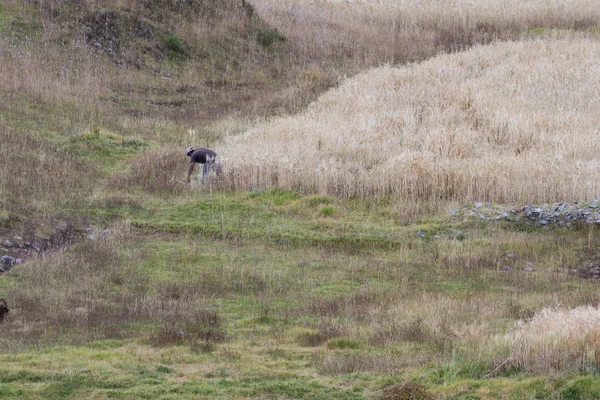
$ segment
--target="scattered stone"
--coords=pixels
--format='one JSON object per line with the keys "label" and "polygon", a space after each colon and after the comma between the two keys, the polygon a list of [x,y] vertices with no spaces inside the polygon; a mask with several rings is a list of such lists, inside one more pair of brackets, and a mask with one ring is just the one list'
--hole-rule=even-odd
{"label": "scattered stone", "polygon": [[9,247],[13,247],[14,245],[14,243],[7,239],[6,241],[5,239],[5,245]]}
{"label": "scattered stone", "polygon": [[107,234],[112,232],[111,229],[107,228],[106,230],[105,228],[102,232],[103,234]]}
{"label": "scattered stone", "polygon": [[18,241],[22,241],[22,237],[18,236],[15,236],[14,239]]}
{"label": "scattered stone", "polygon": [[471,218],[476,218],[482,220],[497,221],[522,222],[530,226],[544,226],[548,227],[553,226],[571,228],[581,224],[600,224],[600,200],[592,200],[582,203],[575,202],[568,204],[563,203],[545,204],[540,206],[528,205],[516,207],[513,205],[495,205],[493,208],[491,204],[481,202],[475,203],[475,207],[466,204],[462,209],[452,209],[451,214],[452,220],[467,220]]}
{"label": "scattered stone", "polygon": [[513,253],[509,254],[508,253],[507,257],[512,260],[516,258],[516,255]]}
{"label": "scattered stone", "polygon": [[532,272],[536,270],[535,269],[531,267],[526,267],[524,270],[524,271],[528,272]]}
{"label": "scattered stone", "polygon": [[533,262],[529,261],[528,260],[527,265],[528,267],[532,267],[533,266]]}
{"label": "scattered stone", "polygon": [[502,270],[507,272],[510,271],[510,266],[508,265],[504,265],[502,268]]}
{"label": "scattered stone", "polygon": [[92,240],[96,237],[92,234],[91,234],[88,236],[90,240]]}
{"label": "scattered stone", "polygon": [[17,258],[15,261],[16,264],[21,264],[23,261],[23,259],[21,258]]}
{"label": "scattered stone", "polygon": [[588,279],[592,278],[595,279],[600,279],[600,257],[595,258],[591,259],[587,266],[578,271],[580,277]]}
{"label": "scattered stone", "polygon": [[2,250],[2,251],[7,253],[8,251],[9,253],[9,250],[5,248],[1,248],[0,250]]}
{"label": "scattered stone", "polygon": [[417,233],[419,236],[424,237],[425,235],[426,234],[422,231],[420,229]]}

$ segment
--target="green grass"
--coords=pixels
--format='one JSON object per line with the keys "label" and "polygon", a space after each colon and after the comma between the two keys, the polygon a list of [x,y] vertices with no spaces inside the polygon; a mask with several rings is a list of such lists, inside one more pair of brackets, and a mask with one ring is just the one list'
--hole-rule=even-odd
{"label": "green grass", "polygon": [[[241,119],[299,110],[330,83],[300,95],[294,90],[311,59],[297,63],[291,42],[255,17],[237,26],[216,23],[208,32],[190,30],[187,16],[175,14],[173,2],[156,2],[158,9],[118,12],[121,34],[139,25],[151,31],[132,39],[123,69],[115,60],[69,47],[69,38],[80,37],[76,22],[99,11],[68,6],[53,20],[42,6],[18,5],[0,7],[0,33],[11,32],[6,54],[18,58],[21,46],[48,50],[47,56],[70,55],[71,69],[53,60],[40,75],[40,92],[0,88],[8,100],[0,105],[0,132],[5,148],[0,186],[0,225],[3,240],[17,234],[38,239],[66,226],[91,227],[93,235],[22,264],[0,277],[0,297],[8,300],[12,310],[0,328],[0,399],[146,398],[151,399],[243,398],[288,399],[378,399],[388,385],[416,381],[439,398],[472,399],[590,399],[600,397],[595,371],[564,370],[542,375],[519,369],[503,369],[482,380],[495,366],[477,359],[462,338],[479,329],[487,336],[502,332],[544,308],[599,304],[597,283],[567,274],[569,268],[584,266],[597,251],[598,235],[592,230],[545,229],[510,223],[452,222],[447,212],[457,204],[390,199],[346,199],[274,189],[229,193],[210,193],[174,183],[171,191],[159,187],[171,177],[184,176],[188,161],[173,150],[197,142],[212,147],[229,129],[231,109]],[[73,83],[88,71],[77,65],[89,57],[106,85],[89,93]],[[168,8],[169,26],[153,20],[151,12]],[[191,8],[207,5],[218,11],[221,3],[189,1]],[[164,162],[150,174],[149,154]],[[535,274],[521,271],[527,261],[535,263]],[[156,183],[159,168],[165,169],[164,180]],[[333,65],[322,77],[337,76]],[[63,94],[45,88],[66,88]],[[126,175],[138,164],[138,174]],[[294,99],[280,98],[282,90]],[[157,46],[167,53],[153,54]],[[511,265],[509,274],[500,268]]]}
{"label": "green grass", "polygon": [[[199,194],[170,201],[135,197],[94,210],[95,219],[104,220],[110,210],[113,221],[130,221],[125,228],[115,228],[120,240],[104,243],[102,238],[65,250],[65,261],[52,266],[34,263],[30,272],[18,269],[1,279],[0,296],[40,299],[62,285],[91,287],[85,276],[91,272],[102,289],[91,303],[73,291],[72,301],[117,306],[127,292],[130,299],[169,299],[185,307],[200,299],[220,316],[226,340],[214,343],[187,337],[152,347],[163,323],[140,315],[121,320],[108,306],[103,317],[119,330],[114,332],[63,321],[59,332],[49,319],[45,331],[29,338],[6,337],[0,380],[6,398],[75,398],[79,396],[192,398],[199,395],[215,398],[240,398],[256,396],[302,398],[309,394],[316,398],[371,398],[382,390],[381,380],[396,379],[401,370],[403,379],[421,379],[430,390],[450,398],[501,398],[508,393],[527,392],[527,398],[568,395],[592,399],[598,387],[584,379],[562,374],[551,386],[538,384],[540,378],[517,370],[483,381],[476,380],[491,371],[488,365],[473,364],[458,353],[445,370],[440,351],[450,343],[447,328],[428,324],[427,320],[409,315],[391,325],[387,317],[368,314],[395,307],[421,308],[424,315],[434,311],[449,327],[485,321],[491,331],[502,331],[517,319],[559,302],[568,308],[597,298],[595,283],[553,272],[557,265],[585,263],[589,232],[558,230],[515,232],[508,223],[496,225],[451,224],[442,214],[418,226],[437,234],[421,238],[412,226],[395,225],[380,217],[379,209],[352,201],[335,200],[341,216],[324,229],[318,209],[322,203],[296,193],[273,191],[264,193]],[[519,262],[534,261],[538,272],[529,275],[516,269],[508,274],[499,271],[508,253],[517,253]],[[454,301],[471,303],[458,317],[435,308]],[[174,310],[172,328],[191,333],[187,315]],[[45,347],[58,338],[60,343],[88,343],[82,347],[66,347],[37,351],[32,349],[33,342]],[[31,279],[42,269],[54,271],[52,285]],[[37,311],[23,312],[17,304],[14,312],[33,317]],[[349,387],[345,384],[351,374],[356,385]],[[481,314],[481,307],[493,310],[493,315]],[[428,299],[436,299],[437,305],[428,305]],[[202,374],[189,372],[201,366]],[[282,240],[283,234],[298,240]]]}

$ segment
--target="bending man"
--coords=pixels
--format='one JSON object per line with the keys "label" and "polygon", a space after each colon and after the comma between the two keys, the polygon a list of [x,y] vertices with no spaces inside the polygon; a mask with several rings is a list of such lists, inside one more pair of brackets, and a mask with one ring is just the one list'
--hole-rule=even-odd
{"label": "bending man", "polygon": [[202,175],[203,183],[205,182],[205,178],[211,169],[216,172],[215,169],[215,165],[217,161],[217,154],[213,151],[209,149],[204,148],[194,149],[192,146],[187,149],[187,156],[190,157],[190,164],[188,170],[187,178],[187,182],[190,183],[190,179],[196,163],[203,164],[203,170]]}

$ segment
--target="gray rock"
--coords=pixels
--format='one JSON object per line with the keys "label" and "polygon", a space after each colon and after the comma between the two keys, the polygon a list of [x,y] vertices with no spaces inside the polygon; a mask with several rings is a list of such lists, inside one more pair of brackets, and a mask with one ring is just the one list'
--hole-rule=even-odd
{"label": "gray rock", "polygon": [[102,232],[103,234],[107,234],[112,232],[111,229],[107,228],[106,230],[105,228]]}
{"label": "gray rock", "polygon": [[589,207],[593,208],[597,208],[599,207],[599,203],[598,200],[592,200],[588,203]]}
{"label": "gray rock", "polygon": [[15,246],[14,245],[14,243],[7,239],[8,240],[4,240],[6,241],[4,242],[6,246],[11,247]]}
{"label": "gray rock", "polygon": [[417,233],[419,236],[424,237],[425,235],[426,234],[422,231],[420,229]]}
{"label": "gray rock", "polygon": [[4,255],[0,260],[0,269],[3,273],[11,269],[15,261],[15,258],[11,256],[7,255]]}
{"label": "gray rock", "polygon": [[510,271],[510,266],[508,265],[504,265],[502,268],[503,271],[508,271],[506,272]]}
{"label": "gray rock", "polygon": [[14,239],[18,241],[22,241],[22,237],[18,236],[15,236]]}
{"label": "gray rock", "polygon": [[527,267],[523,270],[527,272],[531,272],[535,271],[534,268],[530,267]]}
{"label": "gray rock", "polygon": [[19,258],[18,257],[15,261],[16,264],[21,264],[23,261],[23,259]]}
{"label": "gray rock", "polygon": [[507,257],[512,260],[516,258],[516,255],[513,253],[509,254],[508,253]]}
{"label": "gray rock", "polygon": [[479,202],[475,204],[475,208],[478,209],[484,206],[484,203],[481,203]]}
{"label": "gray rock", "polygon": [[538,222],[542,225],[547,225],[547,221],[543,219]]}

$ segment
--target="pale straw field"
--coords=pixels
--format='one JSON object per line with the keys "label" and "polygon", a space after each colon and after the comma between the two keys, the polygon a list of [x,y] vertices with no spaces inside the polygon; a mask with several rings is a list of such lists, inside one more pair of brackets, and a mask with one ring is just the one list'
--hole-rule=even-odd
{"label": "pale straw field", "polygon": [[588,199],[600,197],[600,61],[600,43],[590,39],[508,42],[476,47],[466,52],[439,56],[425,62],[396,68],[388,66],[375,69],[345,81],[337,88],[323,95],[304,112],[296,116],[275,118],[242,134],[229,136],[219,150],[224,157],[227,186],[241,189],[274,186],[306,192],[319,192],[345,197],[394,196],[417,199],[433,198],[503,202],[544,202]]}
{"label": "pale straw field", "polygon": [[600,309],[590,306],[582,306],[568,310],[554,310],[546,309],[542,310],[526,323],[519,321],[515,329],[508,333],[491,337],[483,347],[485,348],[480,354],[487,359],[494,359],[497,365],[504,364],[505,367],[513,367],[522,368],[528,371],[541,372],[555,371],[573,368],[597,370],[600,360]]}
{"label": "pale straw field", "polygon": [[558,0],[489,0],[450,0],[446,1],[428,0],[251,0],[259,15],[271,25],[276,27],[290,39],[290,44],[318,60],[336,57],[351,71],[357,62],[362,66],[375,65],[382,60],[392,63],[431,57],[441,50],[463,49],[478,43],[488,43],[494,39],[514,39],[547,33],[547,30],[569,30],[598,31],[600,16],[600,8],[595,0],[562,1]]}

